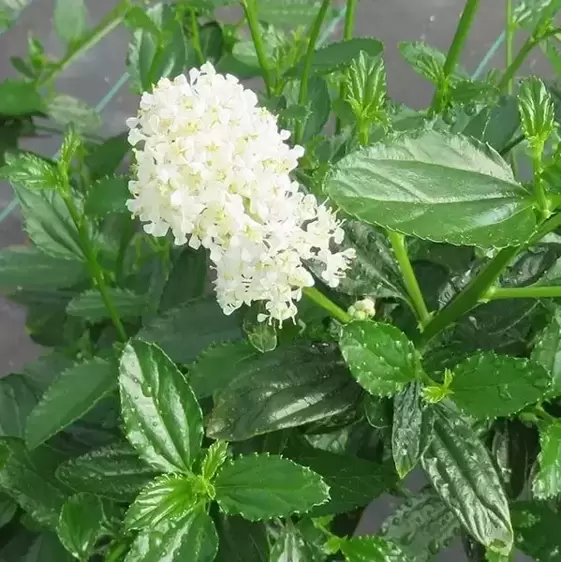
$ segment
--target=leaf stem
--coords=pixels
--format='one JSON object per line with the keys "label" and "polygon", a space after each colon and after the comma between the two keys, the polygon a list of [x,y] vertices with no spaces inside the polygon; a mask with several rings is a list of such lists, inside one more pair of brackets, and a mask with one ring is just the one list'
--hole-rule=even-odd
{"label": "leaf stem", "polygon": [[195,10],[192,8],[189,9],[190,15],[190,20],[192,39],[192,43],[198,58],[201,65],[205,63],[205,58],[201,48],[199,29]]}
{"label": "leaf stem", "polygon": [[308,298],[327,311],[334,318],[345,324],[351,321],[352,317],[322,293],[315,287],[306,287],[303,292]]}
{"label": "leaf stem", "polygon": [[[458,63],[464,45],[474,20],[479,4],[479,0],[467,0],[459,22],[443,68],[444,82],[447,83],[449,77],[455,70]],[[439,107],[441,99],[441,92],[438,88],[434,95],[431,106],[433,111],[437,111]]]}
{"label": "leaf stem", "polygon": [[[309,80],[312,63],[316,45],[321,29],[324,20],[331,0],[323,0],[321,6],[315,19],[310,32],[310,36],[304,62],[304,66],[300,81],[300,88],[298,100],[298,105],[305,105],[307,101]],[[295,143],[301,142],[304,129],[304,122],[298,119],[295,129]]]}
{"label": "leaf stem", "polygon": [[268,96],[270,97],[272,93],[272,76],[270,70],[269,63],[266,56],[264,43],[260,31],[257,13],[257,7],[256,0],[242,0],[241,4],[243,8],[248,24],[257,56],[262,72],[263,78]]}
{"label": "leaf stem", "polygon": [[400,233],[393,231],[386,231],[393,249],[397,261],[400,268],[407,291],[411,300],[412,305],[418,319],[421,330],[429,321],[431,316],[427,308],[415,274],[410,262],[405,244],[405,237]]}
{"label": "leaf stem", "polygon": [[514,139],[498,153],[503,157],[505,156],[514,148],[522,142],[524,141],[525,137],[523,134],[518,136]]}
{"label": "leaf stem", "polygon": [[[505,35],[506,33],[505,42],[505,67],[508,68],[512,65],[513,59],[513,47],[515,28],[513,21],[513,9],[512,0],[506,0],[505,15]],[[513,90],[513,81],[511,77],[507,84],[507,93],[512,96]]]}
{"label": "leaf stem", "polygon": [[561,297],[561,286],[542,286],[530,285],[523,287],[491,287],[481,298],[485,300],[497,300],[515,298],[527,298],[531,299],[548,298],[557,298]]}

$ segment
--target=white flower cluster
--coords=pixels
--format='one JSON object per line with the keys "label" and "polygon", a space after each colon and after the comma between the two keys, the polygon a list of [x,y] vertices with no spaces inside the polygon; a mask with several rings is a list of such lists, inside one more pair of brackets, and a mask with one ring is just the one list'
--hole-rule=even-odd
{"label": "white flower cluster", "polygon": [[181,75],[173,80],[161,79],[152,93],[143,93],[138,116],[126,121],[130,129],[129,142],[136,147],[137,178],[128,185],[133,198],[127,202],[129,210],[143,221],[145,231],[155,236],[164,236],[170,229],[176,243],[208,248],[216,269],[216,289],[218,301],[226,314],[254,301],[265,301],[265,312],[259,319],[283,321],[296,315],[296,304],[304,288],[314,285],[314,279],[302,262],[315,259],[323,264],[322,278],[331,286],[336,286],[353,256],[353,251],[332,252],[329,245],[342,242],[343,231],[333,212],[317,202],[313,196],[301,193],[289,175],[303,154],[303,147],[286,145],[289,132],[278,129],[275,116],[257,105],[257,96],[241,85],[234,76],[217,74],[209,62],[189,72],[189,79]]}

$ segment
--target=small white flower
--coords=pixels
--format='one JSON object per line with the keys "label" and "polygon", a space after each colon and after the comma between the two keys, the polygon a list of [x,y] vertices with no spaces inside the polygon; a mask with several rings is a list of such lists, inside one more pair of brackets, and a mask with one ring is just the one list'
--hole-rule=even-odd
{"label": "small white flower", "polygon": [[197,69],[192,69],[187,76],[160,80],[153,92],[143,94],[138,115],[127,120],[130,144],[134,147],[137,165],[136,178],[128,184],[132,199],[127,202],[127,208],[143,222],[145,231],[154,236],[165,236],[170,230],[176,243],[209,249],[217,276],[215,284],[218,302],[226,314],[254,301],[264,301],[266,311],[258,319],[283,321],[294,317],[297,313],[295,302],[301,298],[303,289],[315,283],[303,261],[314,260],[323,264],[322,278],[331,286],[336,286],[353,258],[353,251],[333,252],[330,245],[343,241],[343,231],[333,212],[310,195],[301,194],[298,184],[289,177],[305,150],[299,146],[291,147],[285,142],[291,134],[278,128],[275,116],[257,105],[257,95],[242,86],[234,76],[217,74],[210,62]]}

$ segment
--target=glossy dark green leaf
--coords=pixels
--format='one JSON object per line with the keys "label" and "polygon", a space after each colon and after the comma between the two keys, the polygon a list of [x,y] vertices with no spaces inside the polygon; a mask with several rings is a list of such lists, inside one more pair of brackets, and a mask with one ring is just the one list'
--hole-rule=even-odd
{"label": "glossy dark green leaf", "polygon": [[37,112],[43,110],[43,102],[35,84],[24,80],[9,79],[0,82],[0,114],[2,115],[14,117]]}
{"label": "glossy dark green leaf", "polygon": [[249,520],[259,520],[287,516],[293,513],[303,513],[329,500],[329,488],[318,474],[307,468],[279,456],[259,455],[251,455],[237,458],[225,465],[214,480],[216,499],[221,509],[229,515],[240,515]]}
{"label": "glossy dark green leaf", "polygon": [[[111,316],[104,303],[102,296],[98,290],[92,289],[82,293],[71,300],[66,310],[69,315],[85,318],[92,321],[97,321],[112,317]],[[116,311],[121,318],[128,318],[141,316],[147,304],[146,300],[146,295],[137,294],[127,289],[113,288],[107,288],[107,292]]]}
{"label": "glossy dark green leaf", "polygon": [[72,367],[61,373],[43,395],[38,403],[29,415],[26,428],[26,442],[31,449],[36,447],[87,413],[103,398],[116,389],[118,373],[114,363],[97,358],[90,360]]}
{"label": "glossy dark green leaf", "polygon": [[[239,516],[226,516],[221,514],[216,518],[216,522],[219,539],[219,547],[216,562],[270,562],[269,557],[269,546],[267,534],[264,524],[257,522],[251,522],[246,520]],[[244,541],[239,541],[240,537],[244,537]]]}
{"label": "glossy dark green leaf", "polygon": [[392,454],[398,475],[403,478],[414,468],[429,445],[432,438],[433,415],[431,409],[427,406],[422,397],[422,385],[418,382],[412,382],[394,397],[394,404],[392,434]]}
{"label": "glossy dark green leaf", "polygon": [[520,550],[529,555],[537,562],[561,562],[561,538],[558,533],[561,523],[561,517],[549,508],[547,504],[527,501],[523,501],[512,504],[512,520],[515,533],[516,545]]}
{"label": "glossy dark green leaf", "polygon": [[192,300],[180,307],[167,311],[143,328],[138,335],[141,339],[153,342],[160,346],[175,362],[187,364],[194,360],[199,353],[211,344],[215,342],[240,339],[242,335],[241,324],[236,314],[226,317],[214,299],[201,298]]}
{"label": "glossy dark green leaf", "polygon": [[540,452],[538,456],[539,469],[535,475],[532,487],[533,494],[536,499],[546,499],[558,496],[561,492],[561,420],[541,427],[540,428]]}
{"label": "glossy dark green leaf", "polygon": [[510,167],[496,152],[489,147],[462,136],[427,129],[412,133],[405,133],[354,152],[340,160],[326,180],[326,192],[344,211],[368,223],[385,227],[432,241],[486,247],[522,244],[533,232],[535,225],[532,195],[523,186],[516,183]]}
{"label": "glossy dark green leaf", "polygon": [[197,481],[195,476],[178,475],[166,474],[155,479],[144,488],[129,508],[124,521],[124,525],[127,530],[150,528],[157,527],[160,523],[176,521],[183,518],[187,513],[195,507],[200,498],[201,489],[197,489]]}
{"label": "glossy dark green leaf", "polygon": [[215,558],[218,546],[218,539],[215,526],[211,518],[206,512],[199,508],[188,513],[181,519],[171,522],[163,521],[158,527],[145,529],[137,537],[124,562],[186,562],[212,562]]}
{"label": "glossy dark green leaf", "polygon": [[553,397],[558,396],[561,392],[561,326],[560,319],[555,315],[538,337],[531,354],[532,361],[541,365],[549,372],[552,378],[551,386],[547,394]]}
{"label": "glossy dark green leaf", "polygon": [[26,189],[31,190],[38,190],[61,189],[63,186],[63,180],[57,167],[43,158],[30,153],[22,153],[9,159],[4,167],[0,168],[0,178],[14,184],[20,185]]}
{"label": "glossy dark green leaf", "polygon": [[271,548],[270,558],[270,562],[314,562],[313,552],[298,529],[289,520],[284,529]]}
{"label": "glossy dark green leaf", "polygon": [[[215,439],[238,440],[284,428],[294,427],[336,415],[350,408],[358,399],[361,390],[352,379],[338,353],[332,346],[322,345],[293,344],[289,346],[282,346],[271,352],[250,357],[230,365],[231,382],[215,395],[215,406],[207,425],[207,434]],[[239,359],[237,353],[232,360]]]}
{"label": "glossy dark green leaf", "polygon": [[[4,494],[0,494],[0,529],[6,525],[12,520],[16,513],[18,506],[11,498]],[[0,553],[0,560],[1,558],[1,551]]]}
{"label": "glossy dark green leaf", "polygon": [[128,133],[121,133],[107,139],[99,144],[92,144],[86,145],[88,151],[85,157],[85,163],[89,170],[92,181],[96,181],[116,173],[121,163],[127,154],[131,149],[128,139]]}
{"label": "glossy dark green leaf", "polygon": [[78,494],[69,498],[62,508],[57,527],[57,534],[64,547],[76,558],[80,560],[89,560],[97,542],[103,533],[104,510],[102,501],[98,497],[88,494]]}
{"label": "glossy dark green leaf", "polygon": [[404,41],[399,44],[399,50],[401,54],[410,65],[422,76],[434,84],[439,85],[444,78],[444,64],[446,59],[446,55],[440,51],[420,41]]}
{"label": "glossy dark green leaf", "polygon": [[521,119],[522,129],[530,145],[541,151],[545,143],[553,131],[555,120],[555,116],[554,105],[551,96],[542,80],[536,77],[530,77],[522,82],[518,95],[518,102]]}
{"label": "glossy dark green leaf", "polygon": [[49,561],[64,562],[75,562],[75,560],[65,549],[56,535],[50,532],[42,532],[31,544],[27,550],[22,562],[45,562]]}
{"label": "glossy dark green leaf", "polygon": [[128,181],[123,177],[108,177],[99,180],[90,186],[86,201],[84,210],[89,216],[96,217],[103,217],[113,213],[129,213],[125,203],[131,196],[128,187]]}
{"label": "glossy dark green leaf", "polygon": [[419,375],[421,367],[418,355],[413,345],[400,330],[388,324],[366,321],[354,321],[342,327],[339,345],[344,358],[353,376],[362,387],[370,393],[377,396],[382,396],[395,394],[403,389],[407,383],[414,381]]}
{"label": "glossy dark green leaf", "polygon": [[37,394],[30,381],[25,376],[17,374],[12,374],[5,377],[0,378],[0,435],[6,436],[23,438],[28,417],[37,402]]}
{"label": "glossy dark green leaf", "polygon": [[454,515],[436,494],[431,490],[424,490],[406,501],[383,523],[382,534],[401,548],[403,552],[417,562],[428,562],[458,534],[460,529],[458,521]]}
{"label": "glossy dark green leaf", "polygon": [[141,460],[135,450],[127,442],[105,446],[61,464],[56,471],[57,478],[66,485],[79,492],[87,492],[122,502],[130,502],[135,499],[140,490],[159,474],[158,472]]}
{"label": "glossy dark green leaf", "polygon": [[84,0],[56,0],[54,12],[54,24],[57,34],[61,40],[68,43],[72,43],[78,40],[83,36],[87,29],[87,8]]}
{"label": "glossy dark green leaf", "polygon": [[362,537],[355,537],[344,539],[341,543],[341,550],[344,555],[347,562],[410,562],[410,560],[398,546],[383,538],[375,536],[366,536]]}
{"label": "glossy dark green leaf", "polygon": [[[315,51],[312,59],[311,70],[312,74],[326,75],[336,71],[341,70],[351,64],[354,59],[358,57],[361,51],[371,56],[379,56],[383,51],[383,44],[379,41],[373,38],[354,38],[348,40],[332,43]],[[298,64],[287,72],[287,76],[300,76],[304,66],[304,61],[300,61]]]}
{"label": "glossy dark green leaf", "polygon": [[194,394],[184,377],[171,360],[156,345],[133,339],[126,346],[121,358],[119,379],[122,413],[128,439],[143,458],[156,469],[166,472],[189,472],[191,466],[199,454],[203,434],[202,413]]}
{"label": "glossy dark green leaf", "polygon": [[438,406],[435,410],[434,437],[422,460],[422,465],[429,480],[440,497],[456,516],[465,528],[478,542],[496,552],[509,554],[513,541],[513,534],[510,518],[508,502],[502,487],[501,481],[486,449],[472,428],[467,425],[454,410]]}

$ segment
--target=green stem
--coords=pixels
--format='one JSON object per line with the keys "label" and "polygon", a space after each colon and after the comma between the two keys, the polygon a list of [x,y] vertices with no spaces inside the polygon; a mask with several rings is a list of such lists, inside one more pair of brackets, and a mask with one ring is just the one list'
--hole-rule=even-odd
{"label": "green stem", "polygon": [[386,231],[392,246],[394,253],[402,274],[405,285],[415,312],[419,322],[420,327],[423,328],[429,321],[431,316],[427,308],[415,274],[410,262],[405,244],[405,238],[402,234],[392,231]]}
{"label": "green stem", "polygon": [[[316,45],[321,29],[324,20],[331,1],[332,0],[323,0],[322,4],[319,10],[311,29],[310,36],[304,62],[304,66],[302,74],[300,78],[300,88],[298,100],[298,105],[305,105],[307,102],[308,90],[308,86],[311,68]],[[296,123],[295,134],[295,143],[301,142],[304,129],[304,123],[300,120]]]}
{"label": "green stem", "polygon": [[518,287],[500,287],[490,288],[481,299],[488,300],[498,300],[516,298],[526,298],[530,299],[549,298],[557,298],[561,297],[561,286],[532,286]]}
{"label": "green stem", "polygon": [[272,93],[272,78],[268,61],[266,56],[264,43],[260,31],[257,15],[257,11],[256,0],[242,0],[242,5],[248,24],[250,31],[265,84],[267,95],[270,97]]}
{"label": "green stem", "polygon": [[87,228],[87,224],[82,219],[78,210],[75,205],[71,195],[67,192],[62,194],[64,200],[73,221],[77,229],[83,254],[86,259],[86,264],[90,274],[100,294],[104,304],[113,322],[122,341],[126,341],[128,338],[125,330],[118,313],[114,306],[108,291],[102,271],[92,246]]}
{"label": "green stem", "polygon": [[87,34],[69,48],[65,55],[44,75],[38,80],[37,85],[40,86],[48,85],[54,78],[65,70],[86,52],[94,46],[106,36],[121,23],[124,18],[129,7],[129,0],[123,0],[100,21],[99,24],[87,32]]}
{"label": "green stem", "polygon": [[520,135],[514,139],[506,146],[499,152],[502,157],[507,156],[510,151],[521,143],[525,139],[525,135],[521,134],[523,135]]}
{"label": "green stem", "polygon": [[543,146],[540,150],[539,146],[538,148],[534,148],[532,158],[534,177],[535,192],[541,216],[543,220],[547,219],[551,214],[547,197],[546,195],[544,182],[542,176],[542,160]]}
{"label": "green stem", "polygon": [[[506,54],[505,67],[508,68],[512,65],[513,59],[513,46],[515,30],[513,22],[513,9],[512,0],[506,0],[505,19],[505,31],[506,35],[505,42]],[[512,78],[508,81],[507,88],[507,93],[512,96],[513,90],[513,81]]]}
{"label": "green stem", "polygon": [[[459,22],[443,68],[444,82],[447,83],[447,79],[452,75],[456,68],[464,45],[475,17],[479,4],[479,0],[467,0],[461,17]],[[437,90],[434,95],[431,106],[434,112],[438,110],[441,100],[441,92]]]}
{"label": "green stem", "polygon": [[190,15],[190,19],[192,39],[193,46],[198,58],[201,65],[205,63],[205,58],[201,48],[199,29],[195,9],[189,9]]}
{"label": "green stem", "polygon": [[314,287],[308,287],[304,289],[304,293],[308,298],[327,311],[334,318],[343,323],[349,323],[353,318],[345,311],[338,306],[316,288]]}

